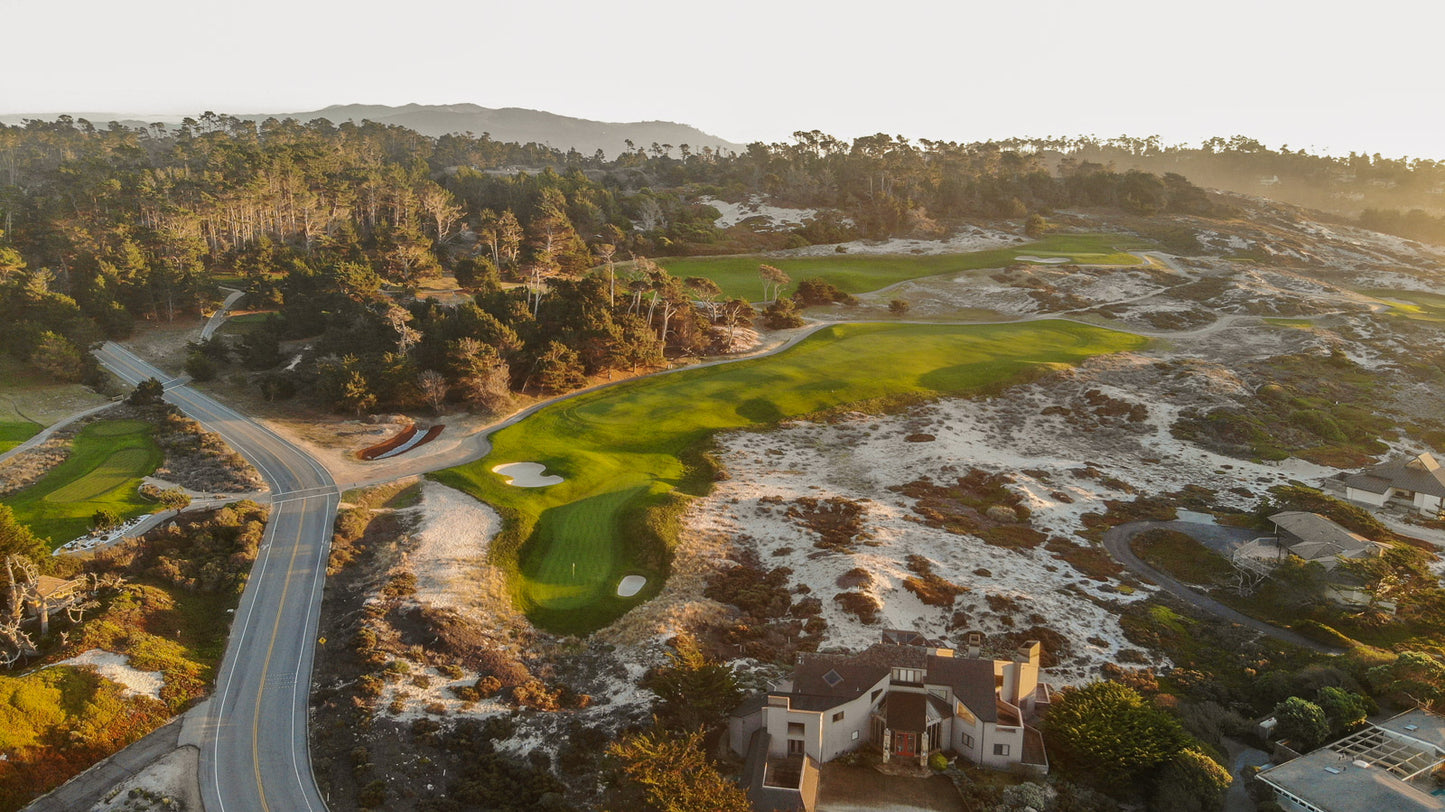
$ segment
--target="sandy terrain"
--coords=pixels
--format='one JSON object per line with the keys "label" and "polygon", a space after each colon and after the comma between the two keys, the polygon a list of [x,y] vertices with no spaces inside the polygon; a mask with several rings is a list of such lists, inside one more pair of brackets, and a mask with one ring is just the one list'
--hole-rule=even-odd
{"label": "sandy terrain", "polygon": [[165,810],[169,812],[200,812],[202,806],[197,779],[199,751],[195,747],[187,746],[177,749],[155,761],[117,786],[100,802],[90,808],[90,812],[145,812],[149,810]]}
{"label": "sandy terrain", "polygon": [[130,666],[128,657],[99,649],[90,649],[74,657],[54,664],[56,666],[89,667],[105,678],[121,685],[125,695],[146,695],[158,700],[164,683],[163,673],[141,671]]}
{"label": "sandy terrain", "polygon": [[[1197,485],[1215,489],[1220,506],[1250,508],[1268,487],[1295,479],[1312,482],[1334,471],[1293,459],[1280,465],[1248,463],[1203,451],[1173,438],[1167,429],[1183,406],[1221,400],[1236,383],[1211,377],[1168,383],[1147,357],[1126,355],[1100,359],[1050,381],[1012,389],[1005,396],[985,401],[948,399],[892,417],[858,416],[831,424],[791,423],[771,433],[737,432],[721,437],[722,459],[731,476],[687,514],[688,535],[712,539],[716,548],[733,543],[750,546],[767,566],[790,566],[792,583],[821,598],[828,627],[822,646],[856,650],[876,641],[879,628],[913,628],[931,637],[951,637],[969,629],[995,635],[1039,625],[1063,634],[1074,646],[1049,676],[1057,685],[1087,681],[1128,647],[1112,607],[1145,597],[1111,582],[1090,580],[1041,547],[1005,549],[921,523],[912,499],[889,488],[925,477],[944,484],[974,468],[1011,475],[1036,530],[1089,544],[1078,537],[1084,512],[1104,512],[1103,499],[1131,499],[1129,492],[1100,482],[1111,477],[1149,495]],[[805,496],[824,500],[836,495],[863,503],[872,539],[851,554],[816,550],[812,533],[785,515],[785,505]],[[929,558],[937,575],[969,589],[951,610],[928,606],[902,587],[909,553]],[[1087,389],[1148,408],[1147,420],[1101,419],[1086,427],[1041,410],[1052,405],[1077,406],[1080,395]],[[838,577],[857,566],[869,571],[875,582],[866,589],[883,604],[878,625],[865,625],[833,601]],[[998,611],[988,598],[1011,598],[1015,606]]]}

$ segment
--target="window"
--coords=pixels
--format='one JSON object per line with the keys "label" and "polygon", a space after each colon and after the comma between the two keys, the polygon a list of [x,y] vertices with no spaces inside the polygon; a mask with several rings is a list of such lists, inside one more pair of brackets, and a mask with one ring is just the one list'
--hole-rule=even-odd
{"label": "window", "polygon": [[804,743],[802,740],[790,739],[788,742],[788,756],[805,755],[805,750]]}
{"label": "window", "polygon": [[872,692],[870,698],[870,703],[876,703],[882,693],[882,689],[877,689]]}
{"label": "window", "polygon": [[965,749],[974,749],[975,741],[973,736],[969,734],[963,734],[962,739],[962,744]]}
{"label": "window", "polygon": [[1010,750],[1010,746],[1006,744],[994,744],[993,753],[996,756],[1009,756]]}
{"label": "window", "polygon": [[790,723],[788,725],[788,736],[803,736],[805,728],[803,723]]}
{"label": "window", "polygon": [[860,735],[858,730],[853,730],[850,738],[854,741],[858,740]]}
{"label": "window", "polygon": [[893,680],[898,682],[911,683],[921,683],[923,679],[923,673],[922,669],[908,668],[895,668],[893,671]]}
{"label": "window", "polygon": [[841,711],[836,713],[832,717],[832,722],[836,723],[843,721],[846,713]]}

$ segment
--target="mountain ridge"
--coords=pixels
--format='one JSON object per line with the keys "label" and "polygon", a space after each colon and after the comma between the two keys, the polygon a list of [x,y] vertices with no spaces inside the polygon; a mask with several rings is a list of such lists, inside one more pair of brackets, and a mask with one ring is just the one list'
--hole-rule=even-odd
{"label": "mountain ridge", "polygon": [[[646,148],[653,144],[687,145],[695,152],[707,147],[717,150],[743,151],[745,147],[685,124],[660,120],[625,122],[598,121],[519,107],[488,108],[470,102],[440,105],[413,103],[397,106],[354,103],[330,105],[316,110],[295,112],[230,114],[242,120],[291,119],[306,122],[324,118],[335,124],[365,121],[403,126],[431,137],[461,133],[488,134],[494,141],[542,144],[563,150],[574,149],[587,154],[600,149],[610,158],[626,151],[629,139],[637,147]],[[0,115],[0,124],[20,124],[29,119],[51,121],[63,114],[101,126],[113,121],[132,127],[144,127],[154,123],[177,125],[187,116],[172,114],[150,116],[132,113],[53,113]]]}

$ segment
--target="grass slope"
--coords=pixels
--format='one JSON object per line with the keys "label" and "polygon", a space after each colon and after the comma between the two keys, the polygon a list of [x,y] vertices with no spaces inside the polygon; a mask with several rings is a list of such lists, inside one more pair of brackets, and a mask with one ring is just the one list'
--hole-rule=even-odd
{"label": "grass slope", "polygon": [[[712,478],[703,442],[714,431],[763,425],[848,404],[977,392],[1014,382],[1045,366],[1075,364],[1092,355],[1137,349],[1147,342],[1137,336],[1061,321],[979,326],[866,324],[830,326],[777,356],[648,378],[559,402],[492,436],[493,452],[482,460],[435,474],[436,478],[495,505],[509,521],[493,546],[494,560],[512,572],[517,600],[537,624],[556,631],[579,633],[596,629],[657,592],[665,572],[668,545],[674,541],[685,494],[704,494]],[[523,461],[540,462],[567,481],[540,490],[511,487],[490,470],[496,465]],[[647,576],[649,584],[635,598],[617,598],[614,589],[622,576],[635,573]]]}
{"label": "grass slope", "polygon": [[758,300],[763,294],[757,267],[761,264],[771,264],[789,274],[794,283],[783,290],[785,295],[796,289],[796,283],[807,278],[819,277],[850,293],[863,293],[914,278],[1009,265],[1020,255],[1042,257],[1066,257],[1083,264],[1118,265],[1140,264],[1139,258],[1122,252],[1121,248],[1138,248],[1145,244],[1112,234],[1062,234],[1047,236],[1041,240],[1012,247],[959,254],[927,255],[864,255],[842,254],[809,257],[775,258],[753,255],[715,257],[665,258],[657,261],[670,273],[681,278],[696,276],[710,278],[720,286],[726,295]]}
{"label": "grass slope", "polygon": [[55,547],[83,534],[88,530],[91,516],[99,509],[108,507],[125,519],[154,510],[154,505],[142,499],[136,492],[141,478],[154,472],[162,460],[162,454],[152,435],[152,427],[143,421],[109,420],[89,424],[73,439],[71,456],[33,485],[9,496],[4,501],[14,509],[17,519],[30,526],[38,536],[48,537]]}
{"label": "grass slope", "polygon": [[40,431],[41,427],[36,423],[19,421],[13,422],[0,422],[0,454],[22,443]]}

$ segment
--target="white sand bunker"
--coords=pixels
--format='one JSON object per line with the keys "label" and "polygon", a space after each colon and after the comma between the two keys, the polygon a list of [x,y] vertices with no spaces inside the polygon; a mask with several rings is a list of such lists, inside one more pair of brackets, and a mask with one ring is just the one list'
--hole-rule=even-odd
{"label": "white sand bunker", "polygon": [[508,478],[508,484],[518,487],[543,487],[558,484],[566,480],[562,477],[554,475],[543,475],[547,467],[539,463],[527,462],[519,462],[500,465],[493,467],[493,472]]}
{"label": "white sand bunker", "polygon": [[102,677],[122,686],[124,695],[145,695],[159,700],[164,681],[164,673],[157,671],[141,671],[129,665],[128,657],[100,649],[90,649],[74,657],[55,664],[56,665],[79,667],[87,666],[93,669]]}
{"label": "white sand bunker", "polygon": [[1047,264],[1062,264],[1074,261],[1070,257],[1039,257],[1031,255],[1019,255],[1014,258],[1019,261]]}
{"label": "white sand bunker", "polygon": [[636,595],[645,585],[647,580],[644,576],[636,575],[629,575],[622,578],[617,588],[617,595],[621,597],[631,597]]}

